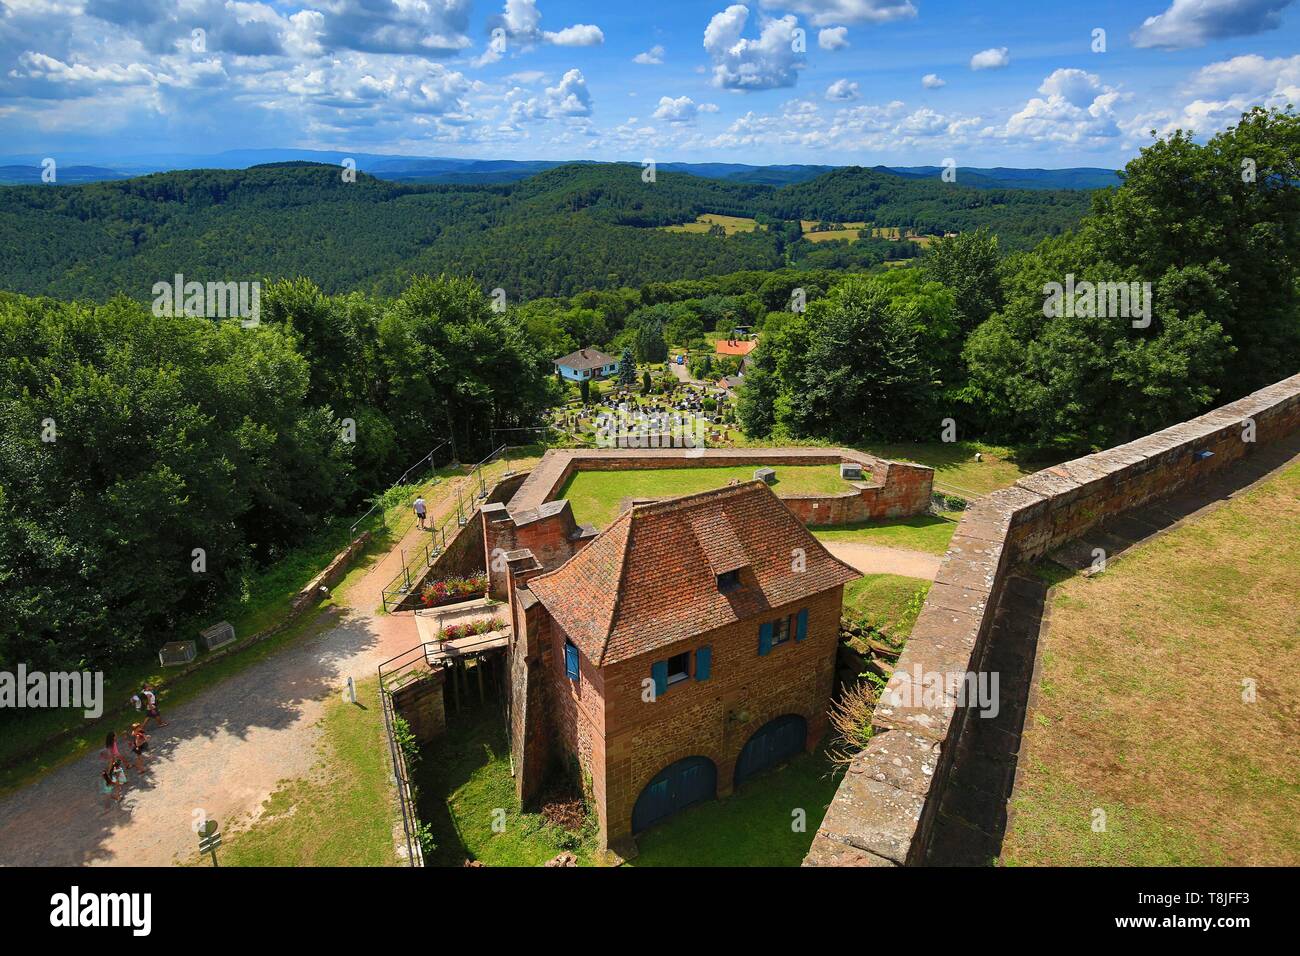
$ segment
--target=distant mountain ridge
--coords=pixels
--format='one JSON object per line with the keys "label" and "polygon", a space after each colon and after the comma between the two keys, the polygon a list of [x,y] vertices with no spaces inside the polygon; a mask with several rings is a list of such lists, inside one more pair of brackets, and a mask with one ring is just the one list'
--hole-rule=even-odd
{"label": "distant mountain ridge", "polygon": [[[612,165],[593,161],[524,160],[491,160],[299,149],[238,149],[203,155],[157,154],[119,163],[89,160],[60,169],[59,183],[70,184],[128,178],[149,173],[198,169],[243,169],[266,164],[300,161],[340,165],[347,159],[354,160],[360,170],[378,178],[399,182],[490,184],[515,182],[547,170],[568,165]],[[1120,184],[1118,171],[1101,168],[1023,169],[1007,167],[958,167],[958,183],[979,188],[1054,189],[1097,189]],[[780,186],[808,181],[836,169],[853,167],[830,165],[782,164],[759,166],[749,164],[668,162],[659,164],[659,169],[712,179]],[[40,157],[28,156],[0,156],[0,184],[40,183]],[[881,165],[872,168],[911,178],[939,177],[942,167],[933,166],[894,167]]]}

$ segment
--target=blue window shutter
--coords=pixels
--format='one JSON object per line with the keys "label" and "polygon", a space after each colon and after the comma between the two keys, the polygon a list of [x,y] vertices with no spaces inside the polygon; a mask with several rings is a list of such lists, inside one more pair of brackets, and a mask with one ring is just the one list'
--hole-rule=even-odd
{"label": "blue window shutter", "polygon": [[807,635],[808,609],[801,609],[797,615],[795,641],[803,641]]}
{"label": "blue window shutter", "polygon": [[695,681],[706,681],[710,679],[711,673],[711,646],[705,646],[698,649],[695,654]]}
{"label": "blue window shutter", "polygon": [[765,656],[770,652],[772,645],[772,640],[774,632],[774,622],[765,622],[760,625],[759,632],[759,645],[758,652],[760,656]]}
{"label": "blue window shutter", "polygon": [[565,643],[564,650],[566,675],[572,680],[577,681],[579,678],[579,665],[577,648],[573,644]]}
{"label": "blue window shutter", "polygon": [[667,661],[660,661],[652,664],[652,676],[654,683],[656,698],[665,694],[667,689],[668,667]]}

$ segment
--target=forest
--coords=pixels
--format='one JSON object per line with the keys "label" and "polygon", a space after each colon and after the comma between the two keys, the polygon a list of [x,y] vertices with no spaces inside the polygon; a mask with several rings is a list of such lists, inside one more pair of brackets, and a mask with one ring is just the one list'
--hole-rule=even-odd
{"label": "forest", "polygon": [[[533,426],[562,395],[549,360],[590,344],[646,363],[742,324],[761,336],[740,389],[739,420],[754,440],[938,440],[943,419],[957,422],[958,437],[1049,448],[1061,457],[1123,442],[1295,373],[1300,360],[1300,120],[1292,110],[1255,111],[1204,144],[1179,133],[1155,142],[1127,165],[1122,186],[1072,198],[1046,190],[973,204],[926,181],[910,207],[872,171],[840,170],[787,188],[662,175],[647,189],[636,167],[559,167],[515,184],[473,187],[338,181],[337,170],[312,165],[170,174],[69,188],[13,187],[0,196],[0,466],[0,659],[49,668],[109,664],[157,645],[159,636],[236,590],[241,576],[286,554],[328,516],[351,513],[439,439],[454,437],[465,461],[488,449],[492,429]],[[787,215],[847,222],[880,219],[890,206],[918,227],[955,232],[909,264],[801,265]],[[147,305],[151,283],[178,272],[203,278],[265,277],[260,325],[154,315]],[[1153,319],[1141,329],[1123,318],[1044,314],[1044,286],[1065,279],[1150,282]],[[725,238],[662,232],[654,226],[693,219],[702,210],[755,217],[770,228]],[[494,308],[489,260],[527,290]],[[184,574],[197,541],[217,556],[204,575]],[[792,311],[792,291],[801,289],[808,308]]]}
{"label": "forest", "polygon": [[[660,171],[647,183],[639,165],[565,165],[508,185],[458,185],[393,183],[359,173],[348,183],[339,167],[293,162],[235,170],[194,170],[82,185],[0,187],[0,288],[31,294],[104,301],[119,293],[144,301],[153,283],[177,273],[203,280],[263,281],[306,276],[328,293],[361,291],[390,296],[399,293],[412,275],[447,273],[472,277],[489,289],[501,287],[512,301],[785,266],[865,269],[893,256],[888,241],[814,244],[801,240],[798,219],[835,218],[944,233],[989,226],[1008,248],[1023,248],[1075,225],[1088,205],[1085,191],[983,189],[853,167],[781,188]],[[766,228],[725,238],[663,231],[656,227],[688,222],[707,212],[757,218]]]}

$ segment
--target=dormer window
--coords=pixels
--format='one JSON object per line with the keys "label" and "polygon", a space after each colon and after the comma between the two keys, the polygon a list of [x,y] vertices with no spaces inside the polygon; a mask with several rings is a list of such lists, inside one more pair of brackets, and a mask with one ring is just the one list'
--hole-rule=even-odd
{"label": "dormer window", "polygon": [[738,569],[725,572],[716,576],[718,589],[720,593],[726,594],[735,591],[741,586],[740,571]]}

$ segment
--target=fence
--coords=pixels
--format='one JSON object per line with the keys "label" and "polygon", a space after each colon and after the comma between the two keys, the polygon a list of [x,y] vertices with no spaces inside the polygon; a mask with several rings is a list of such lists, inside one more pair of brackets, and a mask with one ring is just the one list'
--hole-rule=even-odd
{"label": "fence", "polygon": [[[403,549],[401,570],[382,591],[382,600],[385,612],[396,608],[412,589],[418,586],[425,573],[443,551],[459,529],[469,522],[480,502],[488,496],[490,490],[485,472],[488,467],[498,461],[505,462],[505,471],[509,472],[509,447],[503,443],[484,459],[471,467],[466,476],[468,483],[462,478],[454,488],[456,509],[442,524],[431,529],[429,540],[415,549]],[[467,483],[469,494],[462,495]]]}
{"label": "fence", "polygon": [[424,646],[420,645],[379,665],[380,698],[387,739],[389,744],[395,782],[410,867],[424,867],[424,860],[419,835],[419,825],[415,802],[415,788],[411,782],[405,754],[397,739],[396,730],[397,717],[392,691],[419,677],[414,665],[427,666]]}
{"label": "fence", "polygon": [[[389,486],[388,491],[406,484],[412,473],[426,466],[431,474],[436,468],[434,455],[449,442],[443,439],[430,450],[428,454],[406,470],[398,479]],[[351,527],[350,532],[355,537],[356,529],[373,513],[378,510],[379,514],[380,526],[386,529],[386,510],[390,503],[386,499],[386,494],[377,495],[371,506]]]}

